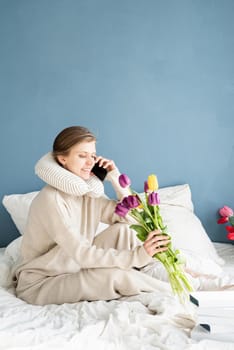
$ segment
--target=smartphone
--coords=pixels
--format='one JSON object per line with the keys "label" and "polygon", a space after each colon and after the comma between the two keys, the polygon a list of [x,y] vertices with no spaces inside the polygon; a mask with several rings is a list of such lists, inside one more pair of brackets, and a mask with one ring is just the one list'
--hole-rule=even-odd
{"label": "smartphone", "polygon": [[107,170],[104,168],[98,165],[100,164],[96,163],[92,169],[92,171],[101,181],[105,181],[104,180],[107,174]]}

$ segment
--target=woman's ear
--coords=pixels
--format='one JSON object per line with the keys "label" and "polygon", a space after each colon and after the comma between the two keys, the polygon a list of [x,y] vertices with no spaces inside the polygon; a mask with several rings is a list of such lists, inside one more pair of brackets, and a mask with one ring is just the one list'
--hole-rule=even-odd
{"label": "woman's ear", "polygon": [[62,155],[57,155],[57,159],[60,164],[64,167],[65,167],[66,163],[66,157],[65,157]]}

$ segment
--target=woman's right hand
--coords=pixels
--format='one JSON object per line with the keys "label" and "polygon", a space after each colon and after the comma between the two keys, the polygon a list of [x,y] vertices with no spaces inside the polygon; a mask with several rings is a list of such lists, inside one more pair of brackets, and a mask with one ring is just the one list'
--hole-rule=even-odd
{"label": "woman's right hand", "polygon": [[168,248],[168,244],[170,243],[170,239],[169,236],[165,235],[162,235],[160,230],[155,230],[151,232],[150,232],[147,237],[143,245],[148,255],[150,255],[152,258],[155,254],[166,251]]}
{"label": "woman's right hand", "polygon": [[97,162],[99,166],[105,168],[107,171],[108,172],[113,170],[116,169],[116,166],[113,160],[110,160],[101,156],[98,156],[95,161],[96,164]]}

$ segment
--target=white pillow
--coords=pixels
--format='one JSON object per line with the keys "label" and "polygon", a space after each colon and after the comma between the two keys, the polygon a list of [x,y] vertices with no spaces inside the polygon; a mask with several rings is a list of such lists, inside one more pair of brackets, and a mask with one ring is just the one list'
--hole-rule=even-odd
{"label": "white pillow", "polygon": [[188,184],[185,184],[181,185],[173,186],[161,188],[158,191],[161,203],[161,204],[180,207],[185,208],[193,212],[194,208],[193,203],[191,197],[191,192],[190,188]]}
{"label": "white pillow", "polygon": [[224,261],[218,255],[213,244],[199,219],[194,213],[194,207],[192,201],[190,188],[188,184],[175,186],[159,189],[159,194],[161,203],[160,206],[160,211],[164,224],[167,225],[168,231],[172,238],[173,247],[189,252],[190,251],[201,257],[208,259],[212,259],[217,264],[223,265]]}
{"label": "white pillow", "polygon": [[4,254],[6,258],[7,256],[8,261],[11,261],[13,265],[20,257],[20,247],[22,239],[22,237],[20,236],[11,242],[6,248]]}
{"label": "white pillow", "polygon": [[38,193],[38,191],[28,193],[24,194],[19,194],[5,195],[2,202],[4,206],[7,210],[16,226],[21,235],[22,233],[23,235],[25,229],[28,215],[30,206],[32,201]]}
{"label": "white pillow", "polygon": [[13,287],[12,272],[12,268],[15,262],[19,259],[20,253],[20,246],[22,238],[23,237],[18,237],[18,238],[14,240],[3,250],[3,254],[0,254],[0,268],[1,272],[0,277],[0,286],[8,289],[9,288]]}

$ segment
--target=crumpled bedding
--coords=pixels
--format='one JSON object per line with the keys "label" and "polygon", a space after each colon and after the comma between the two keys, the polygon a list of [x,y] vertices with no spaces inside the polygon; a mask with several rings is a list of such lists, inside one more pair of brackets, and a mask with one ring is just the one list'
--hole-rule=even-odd
{"label": "crumpled bedding", "polygon": [[[0,250],[0,269],[1,273],[0,284],[0,349],[46,349],[125,350],[154,350],[158,349],[169,350],[214,350],[218,349],[227,350],[234,349],[234,344],[208,340],[196,341],[190,338],[190,332],[196,322],[196,309],[190,302],[183,306],[172,295],[164,295],[160,292],[148,293],[111,301],[82,302],[71,304],[39,306],[30,305],[15,297],[13,288],[8,284],[8,277],[11,262],[4,249]],[[225,266],[231,273],[232,260],[234,248],[230,245],[226,245],[224,258],[226,262],[223,273],[226,277]],[[233,274],[226,282],[234,281],[234,268]],[[228,263],[228,256],[229,250],[231,258]]]}

